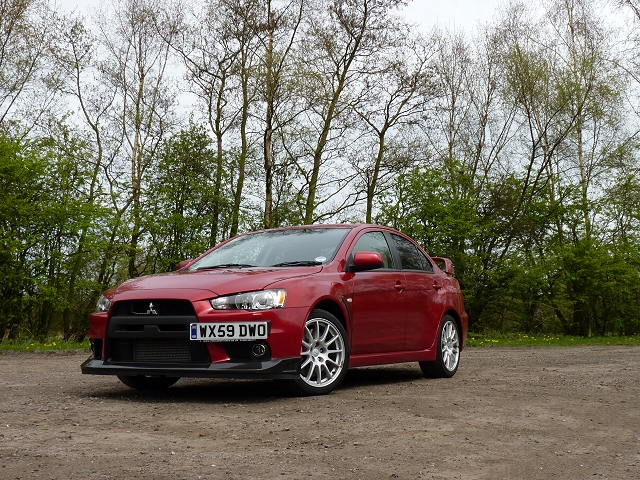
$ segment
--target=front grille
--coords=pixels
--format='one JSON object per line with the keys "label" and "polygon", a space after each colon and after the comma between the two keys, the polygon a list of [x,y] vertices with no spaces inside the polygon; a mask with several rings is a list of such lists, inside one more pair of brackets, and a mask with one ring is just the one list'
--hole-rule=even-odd
{"label": "front grille", "polygon": [[154,317],[159,316],[194,316],[195,312],[191,303],[186,300],[156,300],[150,299],[148,300],[140,300],[117,302],[112,309],[112,316],[150,316]]}
{"label": "front grille", "polygon": [[208,350],[204,343],[180,339],[149,339],[143,338],[137,339],[118,338],[110,340],[109,363],[126,363],[163,364],[180,363],[197,364],[203,366],[210,364],[210,358]]}
{"label": "front grille", "polygon": [[181,363],[190,363],[192,360],[189,343],[182,341],[160,340],[138,340],[133,343],[133,361],[140,362]]}
{"label": "front grille", "polygon": [[113,363],[140,364],[188,364],[206,367],[211,361],[206,344],[189,340],[189,324],[198,322],[191,302],[184,300],[154,300],[153,299],[118,302],[114,305],[107,329],[107,342],[105,350],[107,361]]}

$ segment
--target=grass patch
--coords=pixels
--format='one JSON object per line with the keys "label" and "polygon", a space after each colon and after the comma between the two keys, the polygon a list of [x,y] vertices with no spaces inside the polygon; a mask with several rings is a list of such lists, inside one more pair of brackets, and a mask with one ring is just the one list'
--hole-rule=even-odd
{"label": "grass patch", "polygon": [[475,347],[502,346],[555,346],[562,347],[580,345],[640,345],[640,335],[626,336],[620,337],[616,336],[594,337],[585,338],[577,336],[570,336],[554,334],[526,334],[522,333],[504,334],[499,333],[487,334],[469,333],[468,334],[466,346]]}
{"label": "grass patch", "polygon": [[91,347],[88,339],[86,339],[81,342],[67,341],[58,338],[54,338],[43,341],[37,341],[29,339],[23,339],[13,340],[7,339],[0,342],[0,351],[8,350],[11,351],[19,351],[64,350],[77,350],[82,349],[87,350]]}

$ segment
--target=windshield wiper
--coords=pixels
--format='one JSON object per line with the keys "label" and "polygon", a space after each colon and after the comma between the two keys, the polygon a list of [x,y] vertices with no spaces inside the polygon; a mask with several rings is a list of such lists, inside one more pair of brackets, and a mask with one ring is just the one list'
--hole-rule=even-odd
{"label": "windshield wiper", "polygon": [[272,267],[298,266],[311,266],[322,265],[322,262],[314,260],[301,260],[299,261],[295,261],[283,262],[276,264],[272,265]]}
{"label": "windshield wiper", "polygon": [[196,270],[216,269],[223,268],[243,268],[256,267],[256,265],[249,264],[233,263],[226,263],[228,264],[223,264],[208,266],[197,267]]}

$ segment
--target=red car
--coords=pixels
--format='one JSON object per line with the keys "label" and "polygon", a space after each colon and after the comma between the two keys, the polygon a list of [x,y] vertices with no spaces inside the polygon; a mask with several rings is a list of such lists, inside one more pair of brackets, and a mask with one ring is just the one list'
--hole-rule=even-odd
{"label": "red car", "polygon": [[258,231],[240,235],[220,244],[194,260],[187,261],[175,272],[131,279],[105,293],[98,302],[97,311],[91,315],[89,333],[92,355],[81,367],[84,374],[115,375],[128,386],[139,389],[167,388],[183,377],[271,378],[285,380],[302,395],[326,394],[342,383],[348,367],[354,367],[416,361],[427,377],[451,377],[456,373],[466,337],[468,320],[460,288],[449,259],[430,257],[408,236],[387,227],[372,225],[314,225]]}

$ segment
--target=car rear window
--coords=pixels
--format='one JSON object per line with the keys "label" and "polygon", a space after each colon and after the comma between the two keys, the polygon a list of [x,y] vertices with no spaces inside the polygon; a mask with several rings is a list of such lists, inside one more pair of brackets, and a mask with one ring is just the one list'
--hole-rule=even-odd
{"label": "car rear window", "polygon": [[400,257],[403,269],[408,270],[416,270],[433,272],[433,267],[425,255],[410,241],[398,235],[392,234],[393,239]]}

